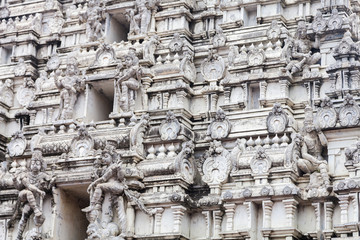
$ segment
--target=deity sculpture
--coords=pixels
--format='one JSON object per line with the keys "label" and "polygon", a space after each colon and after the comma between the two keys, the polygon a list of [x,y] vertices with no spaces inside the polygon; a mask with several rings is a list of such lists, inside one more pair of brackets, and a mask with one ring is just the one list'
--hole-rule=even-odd
{"label": "deity sculpture", "polygon": [[[86,207],[82,211],[87,213],[87,217],[90,223],[87,230],[88,240],[92,240],[94,239],[123,240],[126,232],[126,213],[125,208],[126,204],[126,200],[130,202],[134,201],[142,211],[148,214],[151,214],[145,207],[143,203],[138,199],[134,192],[130,191],[125,181],[125,173],[122,167],[122,162],[119,155],[116,151],[116,141],[108,140],[104,149],[101,154],[100,164],[97,162],[96,175],[97,179],[89,185],[88,190],[90,197],[90,206]],[[118,220],[120,227],[115,223],[113,208],[116,207]]]}
{"label": "deity sculpture", "polygon": [[119,105],[121,112],[128,112],[134,109],[135,104],[136,92],[141,86],[141,82],[142,70],[139,64],[139,60],[136,54],[134,49],[130,49],[128,54],[124,57],[124,61],[125,69],[121,72],[120,70],[115,86],[116,97],[115,102],[115,110],[117,113]]}
{"label": "deity sculpture", "polygon": [[15,211],[11,219],[8,223],[8,228],[12,228],[21,208],[22,208],[22,213],[18,228],[18,232],[16,240],[23,240],[22,236],[28,220],[33,212],[34,214],[34,221],[36,228],[30,231],[31,236],[35,236],[35,239],[41,239],[41,230],[40,228],[45,220],[42,209],[43,201],[46,193],[52,190],[56,178],[47,174],[45,171],[46,167],[46,163],[43,159],[41,150],[35,149],[32,154],[31,160],[27,162],[26,170],[21,167],[15,170],[13,180],[15,187],[18,189],[19,193],[15,208]]}
{"label": "deity sculpture", "polygon": [[85,83],[85,75],[84,71],[82,77],[79,76],[79,72],[78,65],[76,58],[72,57],[68,59],[66,71],[65,72],[58,70],[55,73],[55,83],[60,92],[60,103],[59,114],[56,120],[61,120],[72,119],[73,115],[73,109],[79,92],[83,91]]}
{"label": "deity sculpture", "polygon": [[151,62],[151,64],[155,64],[155,58],[154,54],[157,47],[158,44],[159,46],[159,37],[156,35],[154,35],[149,38],[146,38],[143,48],[143,58]]}
{"label": "deity sculpture", "polygon": [[86,22],[86,34],[88,38],[89,41],[96,41],[102,38],[103,38],[104,32],[102,22],[105,18],[105,12],[104,8],[100,6],[100,1],[96,0],[90,0],[88,4],[88,7],[86,12],[81,14],[79,18],[81,22]]}
{"label": "deity sculpture", "polygon": [[151,18],[153,13],[156,9],[157,4],[158,6],[159,0],[152,0],[148,1],[142,0],[136,0],[136,9],[135,11],[131,9],[127,11],[127,18],[130,23],[130,28],[129,35],[139,35],[139,34],[143,35],[147,33],[149,29],[149,26],[151,22]]}
{"label": "deity sculpture", "polygon": [[286,158],[285,165],[290,166],[291,162],[295,162],[297,166],[303,174],[307,174],[310,175],[310,181],[307,190],[314,190],[321,189],[326,192],[331,190],[330,182],[327,167],[327,161],[322,157],[323,149],[327,144],[327,140],[321,129],[314,124],[312,109],[309,107],[305,107],[305,115],[304,126],[301,134],[292,134],[293,142],[289,146],[286,151]]}
{"label": "deity sculpture", "polygon": [[310,71],[310,65],[315,64],[321,59],[321,54],[318,52],[314,53],[310,50],[313,48],[318,50],[320,45],[319,35],[315,35],[315,42],[311,42],[307,35],[307,30],[305,21],[299,21],[297,31],[295,35],[295,39],[289,36],[285,44],[283,53],[283,57],[287,60],[288,64],[286,68],[287,71],[292,74],[303,71],[305,73]]}

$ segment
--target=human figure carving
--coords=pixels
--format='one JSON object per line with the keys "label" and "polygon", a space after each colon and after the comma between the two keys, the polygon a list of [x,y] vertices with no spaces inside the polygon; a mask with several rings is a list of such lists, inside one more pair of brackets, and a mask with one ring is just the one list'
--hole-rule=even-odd
{"label": "human figure carving", "polygon": [[123,112],[128,112],[134,109],[135,102],[136,92],[141,86],[141,82],[142,70],[139,64],[139,60],[135,53],[135,49],[130,49],[129,53],[124,57],[124,61],[125,69],[121,72],[119,74],[118,78],[116,82],[116,87],[115,91],[119,92],[120,98],[119,96],[117,100],[120,106],[120,110]]}
{"label": "human figure carving", "polygon": [[[148,214],[152,214],[145,208],[143,204],[128,187],[125,181],[125,173],[122,167],[122,162],[119,155],[115,152],[116,146],[116,141],[107,140],[106,146],[101,155],[101,162],[102,168],[95,169],[100,176],[95,181],[90,184],[87,190],[90,195],[90,206],[86,207],[82,211],[87,213],[87,216],[90,223],[88,227],[88,240],[93,239],[115,239],[122,240],[125,235],[126,224],[124,195],[128,201],[134,201],[139,207],[143,211]],[[102,212],[105,196],[108,192],[111,195],[112,203],[106,215],[106,220],[103,216],[101,219],[101,226],[98,225],[97,219],[100,219],[100,212]],[[113,213],[112,209],[115,205],[117,208],[120,227],[120,231],[113,218]],[[115,238],[105,238],[112,235]]]}
{"label": "human figure carving", "polygon": [[151,18],[153,13],[156,9],[157,4],[158,6],[159,0],[136,0],[136,11],[132,10],[128,10],[127,13],[127,18],[130,23],[130,29],[129,34],[132,35],[136,35],[140,34],[143,35],[147,33],[149,29],[149,26],[151,22]]}
{"label": "human figure carving", "polygon": [[42,203],[47,191],[51,190],[54,184],[56,178],[49,175],[45,172],[46,164],[43,160],[41,150],[35,149],[32,154],[32,157],[30,161],[28,161],[26,169],[20,168],[14,171],[14,175],[13,180],[15,186],[19,191],[18,199],[15,207],[15,211],[11,219],[8,223],[8,228],[12,227],[22,205],[23,206],[22,215],[19,223],[18,232],[16,240],[22,240],[22,236],[26,226],[28,220],[33,212],[35,216],[34,218],[35,226],[38,228],[34,230],[37,236],[40,237],[40,228],[43,223],[45,219],[43,215],[42,208]]}
{"label": "human figure carving", "polygon": [[292,74],[303,71],[305,73],[310,71],[310,65],[317,63],[321,57],[320,52],[312,53],[311,48],[319,49],[320,44],[319,35],[315,35],[315,42],[311,42],[307,35],[307,30],[305,21],[299,21],[297,31],[295,35],[295,39],[288,37],[284,48],[283,57],[287,59],[288,63],[286,70]]}
{"label": "human figure carving", "polygon": [[74,106],[77,99],[77,96],[80,91],[83,91],[85,83],[85,75],[84,71],[82,77],[79,76],[79,72],[77,60],[73,57],[68,59],[67,67],[65,73],[59,70],[55,71],[55,83],[60,92],[60,103],[59,114],[57,119],[60,120],[72,119],[73,111]]}
{"label": "human figure carving", "polygon": [[154,54],[157,47],[159,43],[159,39],[157,35],[154,35],[149,38],[147,38],[144,44],[143,51],[143,58],[150,61],[153,64],[155,64],[155,58]]}
{"label": "human figure carving", "polygon": [[301,136],[300,134],[296,134],[292,136],[293,142],[288,148],[286,152],[286,165],[289,166],[291,161],[296,162],[297,167],[305,174],[310,174],[310,182],[308,188],[309,190],[317,185],[324,187],[327,191],[331,190],[330,182],[328,173],[327,168],[327,162],[322,155],[323,149],[327,144],[327,140],[320,128],[316,127],[313,120],[313,116],[312,109],[308,106],[305,110],[305,117],[303,130]]}
{"label": "human figure carving", "polygon": [[6,79],[4,83],[2,82],[0,82],[0,101],[5,103],[10,106],[12,105],[13,101],[13,94],[14,96],[13,87],[13,81],[10,79]]}
{"label": "human figure carving", "polygon": [[86,22],[86,34],[88,38],[89,41],[96,41],[102,38],[104,34],[102,22],[105,18],[105,12],[104,8],[100,6],[100,2],[97,0],[89,0],[88,7],[86,12],[81,14],[79,18],[81,22]]}

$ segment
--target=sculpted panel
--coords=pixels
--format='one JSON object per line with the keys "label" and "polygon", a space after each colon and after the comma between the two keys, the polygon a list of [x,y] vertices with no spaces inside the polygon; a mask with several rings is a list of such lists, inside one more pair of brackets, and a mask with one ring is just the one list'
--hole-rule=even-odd
{"label": "sculpted panel", "polygon": [[170,111],[167,113],[166,120],[162,122],[159,128],[159,130],[161,137],[162,140],[173,140],[177,138],[179,132],[181,127],[179,122],[176,118],[175,114],[172,112]]}
{"label": "sculpted panel", "polygon": [[268,132],[271,133],[279,134],[284,132],[288,124],[288,118],[286,114],[279,103],[275,103],[271,113],[270,111],[266,121],[267,127]]}

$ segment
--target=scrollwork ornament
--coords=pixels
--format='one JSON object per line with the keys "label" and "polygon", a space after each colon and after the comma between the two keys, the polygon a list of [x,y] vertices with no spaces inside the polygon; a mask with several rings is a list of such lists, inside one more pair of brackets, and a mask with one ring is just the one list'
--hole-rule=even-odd
{"label": "scrollwork ornament", "polygon": [[271,23],[270,27],[267,30],[266,34],[268,39],[271,40],[277,40],[280,36],[281,32],[281,28],[278,26],[278,22],[277,20],[273,20]]}
{"label": "scrollwork ornament", "polygon": [[204,60],[201,65],[201,72],[203,76],[206,81],[215,81],[219,80],[223,78],[225,73],[225,63],[222,57],[217,54],[214,54],[210,49],[209,53],[209,57]]}
{"label": "scrollwork ornament", "polygon": [[326,128],[331,128],[336,126],[337,120],[337,114],[335,110],[332,105],[332,103],[329,97],[326,97],[322,102],[320,108],[319,108],[315,118],[317,123],[319,127],[323,129]]}
{"label": "scrollwork ornament", "polygon": [[84,157],[93,154],[94,150],[94,141],[92,137],[89,134],[85,126],[81,125],[78,131],[78,135],[73,138],[70,148],[71,148],[71,155],[74,157]]}
{"label": "scrollwork ornament", "polygon": [[225,112],[221,109],[219,109],[216,113],[215,118],[210,124],[207,130],[207,135],[211,137],[213,139],[219,139],[226,138],[229,134],[231,130],[231,124],[227,117],[226,118]]}
{"label": "scrollwork ornament", "polygon": [[249,53],[248,54],[248,62],[249,66],[258,66],[264,63],[266,56],[265,58],[265,53],[263,49],[262,49],[258,46],[259,47],[254,47],[252,44],[249,49],[250,49]]}
{"label": "scrollwork ornament", "polygon": [[93,66],[106,66],[110,64],[116,63],[118,60],[116,59],[116,55],[113,47],[109,44],[105,43],[101,43],[101,44],[98,50],[97,50],[95,58],[96,58],[95,63],[94,61]]}
{"label": "scrollwork ornament", "polygon": [[172,140],[176,139],[180,131],[181,126],[180,125],[179,121],[177,120],[175,114],[172,112],[170,111],[167,113],[166,120],[162,122],[159,128],[159,132],[162,140]]}
{"label": "scrollwork ornament", "polygon": [[337,8],[333,8],[332,10],[332,14],[330,18],[329,18],[327,23],[329,31],[330,30],[342,29],[341,28],[343,23],[343,19],[339,14]]}
{"label": "scrollwork ornament", "polygon": [[247,188],[243,191],[243,195],[246,199],[247,198],[252,196],[252,192],[251,189]]}
{"label": "scrollwork ornament", "polygon": [[27,145],[27,141],[24,135],[20,130],[13,135],[12,139],[8,145],[7,148],[8,153],[10,157],[14,157],[23,155]]}
{"label": "scrollwork ornament", "polygon": [[179,52],[181,51],[184,44],[182,39],[181,38],[179,33],[175,33],[172,40],[171,40],[169,44],[169,48],[170,52]]}
{"label": "scrollwork ornament", "polygon": [[267,174],[271,166],[272,162],[269,156],[265,153],[265,149],[261,147],[260,146],[257,150],[256,154],[252,159],[250,162],[250,166],[253,174]]}
{"label": "scrollwork ornament", "polygon": [[269,114],[266,121],[267,127],[268,132],[276,134],[283,133],[288,125],[288,118],[286,114],[279,103],[275,103],[273,108],[271,112]]}
{"label": "scrollwork ornament", "polygon": [[270,194],[270,188],[268,188],[264,186],[261,190],[260,193],[261,196],[269,196]]}
{"label": "scrollwork ornament", "polygon": [[342,106],[339,111],[339,119],[340,125],[344,127],[348,127],[355,126],[359,124],[360,114],[360,108],[356,103],[352,96],[349,94],[347,94],[342,105]]}
{"label": "scrollwork ornament", "polygon": [[184,180],[191,184],[194,183],[195,171],[195,165],[193,157],[194,145],[193,141],[183,142],[181,152],[178,154],[175,160],[175,169],[176,173],[183,177]]}
{"label": "scrollwork ornament", "polygon": [[58,69],[61,63],[61,61],[58,55],[56,53],[51,56],[51,57],[48,61],[46,65],[47,69],[51,71],[56,70]]}
{"label": "scrollwork ornament", "polygon": [[223,147],[220,141],[215,140],[210,143],[210,148],[205,154],[205,162],[203,163],[202,170],[204,174],[203,179],[204,182],[210,184],[220,184],[225,183],[228,177],[229,173],[231,169],[230,153]]}
{"label": "scrollwork ornament", "polygon": [[312,24],[312,28],[315,33],[321,33],[325,31],[326,29],[326,21],[323,17],[321,12],[319,11],[317,11],[315,18],[315,19]]}

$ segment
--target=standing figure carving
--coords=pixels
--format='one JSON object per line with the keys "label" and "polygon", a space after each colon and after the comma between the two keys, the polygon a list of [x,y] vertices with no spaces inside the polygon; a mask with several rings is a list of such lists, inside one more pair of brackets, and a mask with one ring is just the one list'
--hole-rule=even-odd
{"label": "standing figure carving", "polygon": [[141,82],[142,70],[139,64],[139,60],[136,54],[134,49],[130,49],[128,54],[124,57],[124,61],[125,69],[121,72],[120,70],[118,77],[116,81],[115,88],[116,96],[114,109],[117,113],[120,109],[120,112],[128,112],[134,110],[135,104],[136,92],[141,86]]}
{"label": "standing figure carving", "polygon": [[295,35],[295,39],[289,36],[284,47],[283,56],[287,61],[288,63],[286,70],[292,74],[303,71],[303,74],[310,71],[310,65],[315,64],[320,60],[321,56],[319,52],[314,53],[310,50],[313,48],[318,50],[320,45],[319,35],[315,35],[315,43],[308,39],[307,32],[306,23],[303,21],[299,21],[297,31]]}
{"label": "standing figure carving", "polygon": [[0,102],[2,102],[8,105],[8,106],[12,106],[13,104],[13,99],[14,95],[13,86],[14,85],[12,80],[11,79],[7,79],[3,82],[5,83],[1,82],[0,83]]}
{"label": "standing figure carving", "polygon": [[149,27],[151,23],[152,13],[156,10],[158,3],[159,5],[159,0],[136,0],[136,9],[135,11],[131,9],[127,11],[127,18],[130,23],[130,28],[129,35],[137,35],[141,34],[142,35],[146,34],[149,30]]}
{"label": "standing figure carving", "polygon": [[146,38],[146,40],[143,47],[143,56],[144,60],[146,60],[150,61],[151,64],[155,64],[155,58],[154,54],[156,49],[159,44],[159,37],[156,35],[154,35],[149,38]]}
{"label": "standing figure carving", "polygon": [[60,103],[59,114],[56,120],[65,120],[73,118],[73,109],[79,92],[83,91],[85,86],[85,72],[82,77],[79,76],[79,72],[78,65],[76,58],[72,57],[68,59],[66,71],[57,70],[55,73],[55,83],[60,92]]}
{"label": "standing figure carving", "polygon": [[[130,202],[134,201],[142,211],[148,214],[151,214],[145,207],[143,203],[139,200],[135,193],[131,191],[125,181],[125,173],[122,167],[122,162],[119,155],[116,151],[116,141],[108,140],[104,149],[101,154],[100,167],[97,172],[97,179],[89,185],[88,192],[90,195],[90,206],[86,207],[82,211],[87,213],[87,217],[90,223],[87,230],[88,237],[87,240],[116,240],[123,240],[126,235],[126,213],[125,208],[126,204],[126,200]],[[118,221],[115,221],[113,209],[116,208],[117,212]],[[119,221],[119,225],[115,223]]]}
{"label": "standing figure carving", "polygon": [[55,177],[50,176],[45,172],[46,164],[43,159],[41,151],[37,149],[35,149],[32,154],[32,159],[28,161],[26,169],[19,168],[14,173],[13,181],[15,186],[19,192],[18,199],[15,207],[15,211],[8,223],[9,228],[13,227],[15,221],[22,207],[21,219],[19,223],[17,236],[16,240],[22,240],[24,231],[31,214],[34,213],[34,218],[35,228],[28,232],[28,236],[25,238],[32,237],[31,239],[42,239],[41,234],[41,227],[45,220],[42,209],[43,205],[43,201],[47,191],[50,191],[54,185]]}
{"label": "standing figure carving", "polygon": [[100,1],[96,0],[89,0],[88,7],[86,11],[87,12],[81,13],[79,18],[81,22],[86,22],[86,34],[89,41],[96,41],[102,38],[103,38],[104,33],[102,21],[105,19],[105,10],[104,8],[100,6]]}

